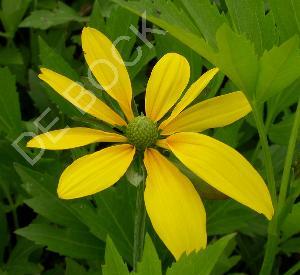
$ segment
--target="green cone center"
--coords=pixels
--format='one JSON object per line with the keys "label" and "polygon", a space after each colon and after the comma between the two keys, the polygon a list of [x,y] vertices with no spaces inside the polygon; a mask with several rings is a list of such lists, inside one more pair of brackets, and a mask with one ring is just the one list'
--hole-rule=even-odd
{"label": "green cone center", "polygon": [[133,119],[128,125],[126,129],[126,135],[130,144],[134,145],[138,150],[145,150],[146,148],[151,146],[155,144],[159,136],[157,126],[155,122],[154,122],[150,119],[144,116],[138,116]]}

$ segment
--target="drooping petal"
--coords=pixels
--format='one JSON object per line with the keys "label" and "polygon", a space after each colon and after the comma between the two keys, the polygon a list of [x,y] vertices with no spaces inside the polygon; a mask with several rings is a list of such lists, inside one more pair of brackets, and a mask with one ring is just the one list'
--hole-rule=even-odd
{"label": "drooping petal", "polygon": [[42,67],[41,72],[38,77],[45,82],[50,86],[58,93],[75,106],[83,111],[88,113],[93,116],[103,121],[113,125],[120,125],[118,126],[126,125],[126,123],[121,117],[89,91],[85,90],[82,86],[66,77],[48,69]]}
{"label": "drooping petal", "polygon": [[177,260],[184,253],[189,253],[195,250],[197,251],[206,246],[206,214],[201,199],[189,179],[179,171],[177,167],[175,166],[158,152],[154,149],[146,149],[144,161],[147,172],[146,188],[144,194],[146,209],[152,224],[158,235]]}
{"label": "drooping petal", "polygon": [[259,174],[244,157],[232,148],[223,143],[205,135],[196,133],[178,133],[170,136],[166,139],[170,149],[182,163],[197,175],[215,188],[228,196],[260,213],[264,214],[268,219],[272,218],[274,212],[270,195],[267,187],[262,178]]}
{"label": "drooping petal", "polygon": [[234,122],[247,115],[251,110],[251,106],[242,92],[235,92],[212,98],[199,103],[185,110],[172,120],[169,124],[164,127],[161,134],[164,135],[168,135],[172,134],[176,132],[200,132],[210,128],[214,128],[221,127],[228,125]]}
{"label": "drooping petal", "polygon": [[55,130],[36,136],[27,143],[27,147],[36,148],[41,148],[51,150],[55,150],[68,149],[78,147],[97,142],[126,142],[126,137],[115,133],[109,132],[94,129],[79,127],[74,128],[67,128],[59,130]]}
{"label": "drooping petal", "polygon": [[174,53],[168,53],[161,58],[156,64],[153,69],[147,85],[146,91],[145,106],[146,115],[153,120],[157,121],[163,117],[167,112],[177,101],[180,97],[185,88],[188,83],[190,75],[190,69],[188,61],[182,56],[178,54]]}
{"label": "drooping petal", "polygon": [[94,194],[103,190],[111,186],[119,180],[125,173],[133,159],[135,153],[135,149],[132,145],[126,144],[121,145],[116,145],[82,157],[78,159],[65,169],[60,178],[57,191],[60,198],[67,199],[71,199],[78,198]]}
{"label": "drooping petal", "polygon": [[167,124],[168,124],[180,113],[191,103],[195,100],[197,96],[201,93],[213,78],[219,70],[218,68],[214,68],[204,73],[197,81],[192,84],[180,101],[175,107],[172,112],[170,116],[164,121],[161,124],[159,128],[164,129]]}
{"label": "drooping petal", "polygon": [[113,44],[104,34],[93,28],[85,27],[82,32],[82,46],[87,64],[95,77],[105,91],[118,102],[128,120],[131,120],[134,116],[131,108],[132,94],[132,89],[130,79],[127,70],[120,54]]}

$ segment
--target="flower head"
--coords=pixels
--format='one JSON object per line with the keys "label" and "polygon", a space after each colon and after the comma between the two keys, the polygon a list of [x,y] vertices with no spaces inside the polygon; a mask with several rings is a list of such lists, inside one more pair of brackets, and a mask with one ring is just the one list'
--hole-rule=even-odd
{"label": "flower head", "polygon": [[137,153],[144,153],[144,163],[147,173],[146,186],[144,194],[146,209],[154,228],[159,236],[177,260],[184,252],[188,253],[206,247],[206,215],[201,199],[190,180],[169,160],[160,153],[160,147],[169,150],[188,168],[213,187],[230,197],[271,219],[274,212],[269,192],[262,178],[246,159],[236,151],[225,144],[199,132],[210,128],[221,127],[232,123],[248,114],[251,108],[245,96],[239,91],[209,99],[189,107],[218,71],[217,67],[205,73],[185,91],[190,75],[189,64],[183,56],[173,53],[166,54],[154,66],[146,88],[145,109],[145,116],[135,116],[131,106],[132,102],[132,89],[128,73],[120,55],[109,39],[97,30],[90,28],[84,28],[82,34],[82,44],[85,58],[94,76],[107,93],[119,104],[124,116],[118,114],[95,96],[80,85],[65,77],[48,69],[41,69],[40,78],[77,107],[100,120],[124,130],[122,134],[113,131],[107,132],[100,130],[79,127],[53,131],[37,136],[28,142],[28,146],[53,150],[72,148],[98,142],[106,142],[119,143],[78,159],[65,169],[60,178],[58,186],[58,194],[61,199],[72,199],[90,195],[110,187],[123,176]]}

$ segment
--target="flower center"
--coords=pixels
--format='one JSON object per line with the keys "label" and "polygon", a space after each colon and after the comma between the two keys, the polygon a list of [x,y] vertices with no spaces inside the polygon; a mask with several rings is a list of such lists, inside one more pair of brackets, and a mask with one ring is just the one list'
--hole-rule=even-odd
{"label": "flower center", "polygon": [[137,149],[138,150],[143,150],[155,144],[159,136],[157,127],[155,122],[145,116],[141,115],[142,116],[135,117],[128,125],[125,133],[127,137],[130,144],[134,145]]}

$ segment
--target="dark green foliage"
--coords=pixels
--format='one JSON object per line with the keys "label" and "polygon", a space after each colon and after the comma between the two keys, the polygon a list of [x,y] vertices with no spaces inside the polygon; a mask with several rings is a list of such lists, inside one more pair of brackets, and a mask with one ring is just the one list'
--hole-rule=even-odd
{"label": "dark green foliage", "polygon": [[[208,249],[185,255],[177,262],[160,240],[147,219],[145,243],[143,256],[133,273],[134,214],[136,199],[136,186],[140,180],[136,163],[132,164],[126,174],[112,187],[90,197],[68,201],[59,199],[56,190],[60,175],[69,164],[80,156],[103,148],[105,144],[99,144],[63,151],[50,151],[30,150],[24,145],[34,134],[42,132],[35,120],[41,118],[40,125],[54,129],[83,126],[100,129],[112,129],[88,115],[83,115],[79,110],[56,93],[38,78],[40,68],[48,68],[79,82],[119,113],[120,109],[113,99],[90,83],[81,46],[81,30],[85,25],[98,29],[114,41],[123,58],[127,62],[135,99],[135,113],[143,112],[145,87],[153,66],[158,59],[168,52],[176,52],[185,56],[191,65],[191,85],[204,71],[218,66],[221,71],[194,102],[237,90],[244,92],[253,108],[262,119],[267,137],[274,169],[274,177],[279,192],[288,147],[296,116],[297,102],[300,96],[300,1],[296,0],[118,0],[73,0],[67,1],[45,0],[2,0],[0,6],[0,204],[0,274],[7,275],[50,274],[81,275],[179,275],[258,274],[262,265],[268,233],[268,221],[255,212],[236,202],[210,190],[218,200],[204,200],[203,182],[199,178],[189,175],[203,197],[207,215]],[[286,201],[278,216],[278,245],[271,274],[295,275],[300,269],[298,261],[300,253],[300,200],[300,131],[298,131],[292,162]],[[266,180],[265,158],[257,132],[257,117],[250,116],[226,127],[210,130],[205,133],[234,147],[245,156]],[[146,27],[148,31],[141,37],[136,34]],[[36,163],[28,161],[34,159],[41,152],[41,157]],[[166,154],[173,161],[173,156]]]}

